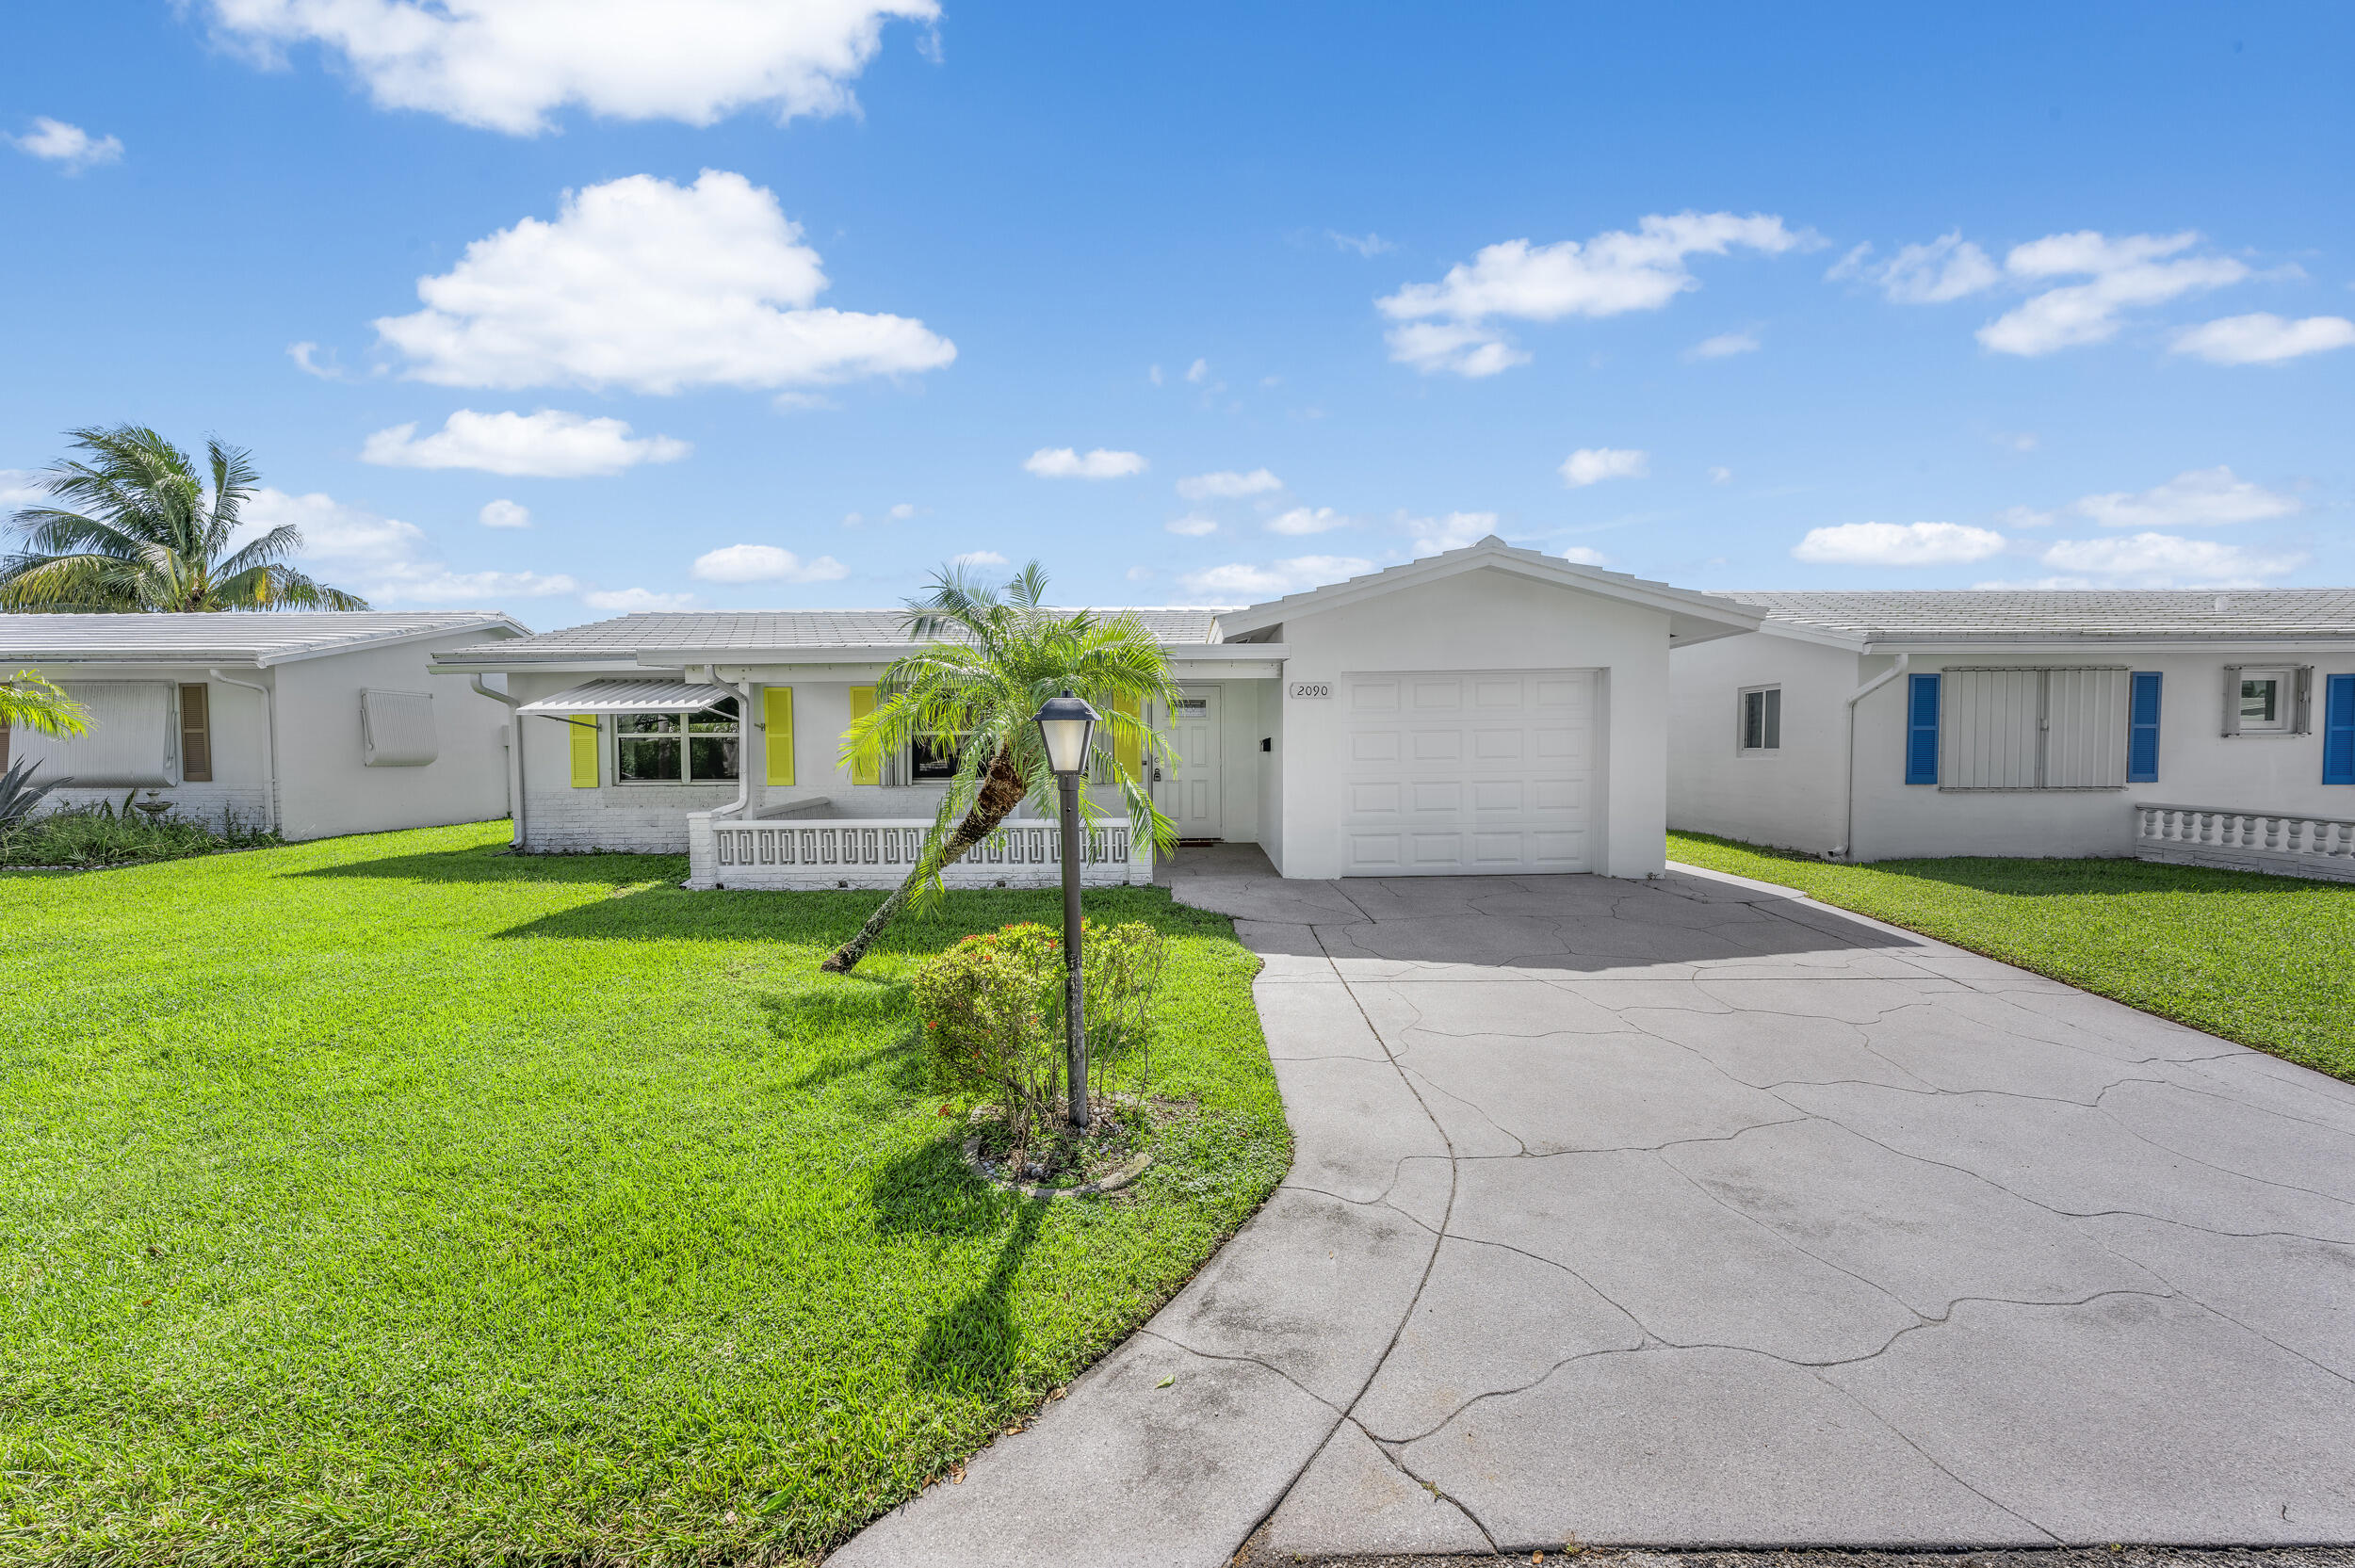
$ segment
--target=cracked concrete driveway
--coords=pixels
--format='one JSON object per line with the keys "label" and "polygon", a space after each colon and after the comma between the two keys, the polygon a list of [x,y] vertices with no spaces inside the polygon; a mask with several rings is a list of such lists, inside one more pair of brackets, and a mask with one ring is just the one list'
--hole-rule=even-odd
{"label": "cracked concrete driveway", "polygon": [[2355,1088],[2000,964],[1762,886],[1682,871],[1649,885],[1578,877],[1282,882],[1251,850],[1186,855],[1171,879],[1180,899],[1226,913],[1267,964],[1256,991],[1297,1143],[1293,1169],[1265,1207],[1173,1302],[1038,1420],[846,1545],[836,1564],[1214,1565],[1233,1557],[1470,1552],[1584,1543],[1657,1545],[2007,1546],[2119,1542],[2256,1544],[2355,1543]]}

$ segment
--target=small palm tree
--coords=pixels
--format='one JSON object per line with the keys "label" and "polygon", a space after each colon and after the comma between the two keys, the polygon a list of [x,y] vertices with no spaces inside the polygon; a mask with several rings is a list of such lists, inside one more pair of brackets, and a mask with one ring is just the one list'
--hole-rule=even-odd
{"label": "small palm tree", "polygon": [[20,509],[11,520],[22,547],[0,560],[0,609],[46,611],[205,611],[292,608],[365,610],[365,599],[318,583],[285,561],[302,546],[300,530],[284,524],[232,550],[244,505],[259,482],[248,452],[207,439],[208,486],[187,456],[152,429],[127,425],[69,430],[68,439],[88,457],[60,461],[47,473],[46,487],[55,504]]}
{"label": "small palm tree", "polygon": [[[1135,833],[1166,850],[1176,844],[1176,826],[1155,806],[1145,784],[1118,761],[1125,742],[1134,747],[1142,773],[1169,753],[1142,715],[1147,703],[1173,704],[1178,696],[1164,650],[1134,615],[1056,610],[1044,606],[1046,575],[1034,560],[1001,590],[980,583],[960,567],[938,572],[927,596],[908,602],[907,634],[926,646],[893,662],[880,679],[874,711],[854,722],[842,740],[841,759],[855,770],[868,771],[920,736],[959,736],[957,768],[918,865],[853,937],[820,964],[827,971],[847,972],[861,960],[881,931],[914,898],[920,907],[940,896],[942,870],[982,842],[1027,800],[1050,816],[1057,808],[1057,787],[1033,719],[1041,703],[1067,688],[1104,715],[1095,744],[1110,765]],[[1082,793],[1081,811],[1091,824],[1099,815]]]}

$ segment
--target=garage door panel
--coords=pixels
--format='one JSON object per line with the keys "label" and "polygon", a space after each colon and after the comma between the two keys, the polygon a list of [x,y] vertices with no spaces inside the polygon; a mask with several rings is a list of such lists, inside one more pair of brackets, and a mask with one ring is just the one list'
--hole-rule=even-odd
{"label": "garage door panel", "polygon": [[1592,671],[1530,671],[1344,674],[1348,822],[1344,825],[1348,869],[1363,874],[1587,870],[1591,831],[1595,675]]}

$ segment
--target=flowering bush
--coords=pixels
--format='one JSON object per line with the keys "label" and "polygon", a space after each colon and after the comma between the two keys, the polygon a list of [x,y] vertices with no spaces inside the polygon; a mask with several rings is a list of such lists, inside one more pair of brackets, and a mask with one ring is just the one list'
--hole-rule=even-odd
{"label": "flowering bush", "polygon": [[[1066,1096],[1063,951],[1059,931],[1028,922],[967,938],[917,971],[913,983],[928,1059],[948,1087],[982,1092],[995,1102],[1020,1141],[1040,1124],[1061,1119]],[[1135,922],[1106,928],[1083,925],[1082,963],[1092,1092],[1109,1092],[1117,1078],[1142,1093],[1148,1074],[1152,1004],[1162,977],[1163,941],[1150,927]]]}

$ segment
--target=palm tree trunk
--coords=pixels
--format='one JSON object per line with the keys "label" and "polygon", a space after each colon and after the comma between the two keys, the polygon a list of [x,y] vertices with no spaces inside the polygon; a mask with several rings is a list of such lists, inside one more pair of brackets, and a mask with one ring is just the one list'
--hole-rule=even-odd
{"label": "palm tree trunk", "polygon": [[918,865],[869,916],[859,930],[820,963],[821,972],[848,973],[865,957],[872,944],[906,905],[926,875],[952,864],[989,835],[1021,803],[1026,790],[1007,753],[1001,751],[993,760],[986,779],[968,812],[941,843],[936,862]]}

